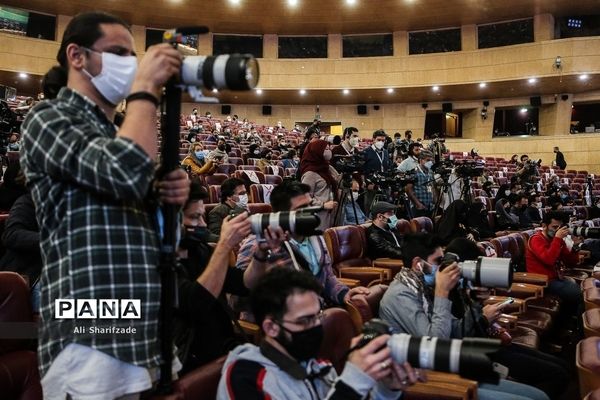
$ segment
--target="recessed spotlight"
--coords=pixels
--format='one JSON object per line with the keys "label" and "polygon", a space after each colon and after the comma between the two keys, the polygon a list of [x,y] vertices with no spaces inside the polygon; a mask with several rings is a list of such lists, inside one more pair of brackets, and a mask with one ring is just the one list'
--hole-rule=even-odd
{"label": "recessed spotlight", "polygon": [[487,85],[488,84],[484,82],[480,82],[482,83],[479,83],[479,87],[481,88],[485,88]]}
{"label": "recessed spotlight", "polygon": [[229,3],[236,6],[240,4],[241,2],[241,0],[229,0]]}
{"label": "recessed spotlight", "polygon": [[394,93],[394,89],[392,88],[388,88],[387,91],[388,94],[390,94]]}
{"label": "recessed spotlight", "polygon": [[529,78],[528,81],[529,84],[533,84],[537,82],[537,78]]}
{"label": "recessed spotlight", "polygon": [[432,87],[432,90],[435,92],[439,91],[440,87],[439,89],[439,86],[436,85]]}
{"label": "recessed spotlight", "polygon": [[528,112],[527,108],[521,108],[520,111],[522,113],[527,113]]}
{"label": "recessed spotlight", "polygon": [[256,89],[256,94],[261,95],[263,93],[262,89]]}
{"label": "recessed spotlight", "polygon": [[212,88],[212,93],[218,93],[218,89],[214,88],[213,90]]}
{"label": "recessed spotlight", "polygon": [[588,79],[589,77],[589,75],[587,74],[583,74],[579,75],[579,80],[583,81]]}
{"label": "recessed spotlight", "polygon": [[300,95],[304,95],[306,94],[306,90],[304,89],[300,89],[299,92]]}
{"label": "recessed spotlight", "polygon": [[298,5],[299,1],[300,0],[287,0],[288,5],[292,7],[296,7]]}
{"label": "recessed spotlight", "polygon": [[349,5],[354,6],[352,5],[356,5],[357,1],[358,0],[346,0],[346,4]]}
{"label": "recessed spotlight", "polygon": [[346,95],[350,93],[349,89],[343,89],[343,94]]}
{"label": "recessed spotlight", "polygon": [[27,75],[29,74],[21,72],[20,74],[19,72],[19,78],[25,79],[29,76]]}

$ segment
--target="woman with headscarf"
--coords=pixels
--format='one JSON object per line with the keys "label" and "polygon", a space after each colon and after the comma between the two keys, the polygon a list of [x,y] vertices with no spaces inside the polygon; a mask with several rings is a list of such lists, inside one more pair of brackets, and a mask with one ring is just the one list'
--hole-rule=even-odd
{"label": "woman with headscarf", "polygon": [[215,163],[211,160],[206,159],[202,144],[198,143],[195,143],[190,146],[188,154],[182,161],[181,164],[188,172],[189,174],[197,176],[202,175],[212,175],[216,171],[216,167]]}
{"label": "woman with headscarf", "polygon": [[509,197],[511,193],[510,186],[507,184],[502,184],[498,189],[497,194],[496,192],[495,202],[497,203],[500,199],[504,198],[508,199],[508,195]]}
{"label": "woman with headscarf", "polygon": [[467,215],[466,225],[471,231],[477,240],[483,240],[495,237],[495,234],[489,225],[487,209],[483,203],[479,201],[474,201],[469,208]]}
{"label": "woman with headscarf", "polygon": [[333,218],[333,211],[337,205],[335,201],[337,191],[339,174],[330,165],[332,154],[329,143],[323,140],[317,139],[309,143],[306,147],[300,163],[300,170],[301,182],[306,184],[311,188],[310,193],[313,198],[312,206],[321,206],[325,209],[318,214],[321,220],[319,229],[324,230],[332,226]]}
{"label": "woman with headscarf", "polygon": [[452,240],[459,237],[467,237],[472,240],[476,240],[475,239],[466,226],[468,206],[463,200],[456,200],[450,204],[439,221],[437,233],[443,245],[447,245]]}
{"label": "woman with headscarf", "polygon": [[267,174],[267,167],[275,165],[272,162],[272,154],[273,154],[270,148],[266,148],[268,149],[264,149],[260,155],[260,158],[256,165],[263,174]]}
{"label": "woman with headscarf", "polygon": [[519,229],[519,217],[516,215],[510,212],[510,201],[506,198],[501,198],[496,203],[495,208],[497,220],[497,225],[500,230],[512,229],[517,230]]}

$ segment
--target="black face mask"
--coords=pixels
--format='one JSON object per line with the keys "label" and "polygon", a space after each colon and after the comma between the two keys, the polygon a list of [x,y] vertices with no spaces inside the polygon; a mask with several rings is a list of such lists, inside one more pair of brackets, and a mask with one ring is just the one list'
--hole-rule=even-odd
{"label": "black face mask", "polygon": [[180,242],[180,247],[187,249],[193,249],[199,245],[207,243],[209,238],[210,232],[207,227],[193,226],[185,226],[185,232]]}
{"label": "black face mask", "polygon": [[224,151],[225,149],[225,145],[221,145],[223,144],[219,145],[218,144],[218,148],[220,151]]}
{"label": "black face mask", "polygon": [[[323,326],[320,324],[302,331],[293,332],[280,325],[282,329],[276,339],[286,350],[294,358],[299,361],[306,361],[317,356],[324,336]],[[284,330],[291,334],[291,340],[288,340],[285,335]]]}

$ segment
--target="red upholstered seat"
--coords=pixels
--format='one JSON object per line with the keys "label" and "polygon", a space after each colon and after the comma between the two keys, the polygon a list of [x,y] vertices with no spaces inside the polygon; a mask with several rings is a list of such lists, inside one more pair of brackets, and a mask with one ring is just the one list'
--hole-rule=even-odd
{"label": "red upholstered seat", "polygon": [[414,233],[421,232],[425,232],[432,233],[433,231],[433,224],[430,218],[426,217],[416,217],[410,220],[412,231]]}
{"label": "red upholstered seat", "polygon": [[223,173],[216,173],[212,175],[208,175],[204,177],[204,180],[207,186],[214,185],[218,185],[220,186],[227,178],[228,180],[228,175]]}
{"label": "red upholstered seat", "polygon": [[351,339],[358,333],[355,329],[351,318],[347,311],[339,308],[331,308],[324,311],[323,325],[324,335],[319,355],[322,358],[331,361],[338,374],[342,372],[346,359],[346,354],[350,346]]}
{"label": "red upholstered seat", "polygon": [[576,353],[576,363],[578,370],[580,389],[580,393],[587,393],[593,390],[600,388],[600,354],[599,350],[600,342],[600,337],[590,337],[580,341],[577,346]]}

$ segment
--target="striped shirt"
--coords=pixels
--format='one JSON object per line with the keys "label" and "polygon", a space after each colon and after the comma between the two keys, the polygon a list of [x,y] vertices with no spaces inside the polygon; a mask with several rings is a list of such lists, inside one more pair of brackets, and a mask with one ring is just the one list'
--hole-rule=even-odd
{"label": "striped shirt", "polygon": [[433,187],[433,181],[434,177],[432,172],[430,170],[423,167],[418,167],[415,176],[414,189],[414,193],[417,200],[426,207],[427,210],[431,210],[433,207],[433,195],[432,191]]}
{"label": "striped shirt", "polygon": [[[160,281],[157,267],[159,256],[159,242],[154,218],[155,212],[146,199],[153,177],[154,163],[142,148],[128,139],[116,136],[116,128],[96,104],[74,90],[62,88],[56,100],[45,101],[35,106],[23,123],[23,145],[21,151],[21,161],[36,207],[36,215],[40,228],[41,251],[44,265],[41,278],[42,302],[38,352],[42,377],[59,353],[70,343],[85,345],[130,364],[150,368],[159,366],[158,314],[160,302]],[[141,319],[111,319],[90,321],[120,327],[136,327],[137,335],[100,335],[75,333],[74,328],[91,320],[54,319],[55,299],[141,299]]]}

